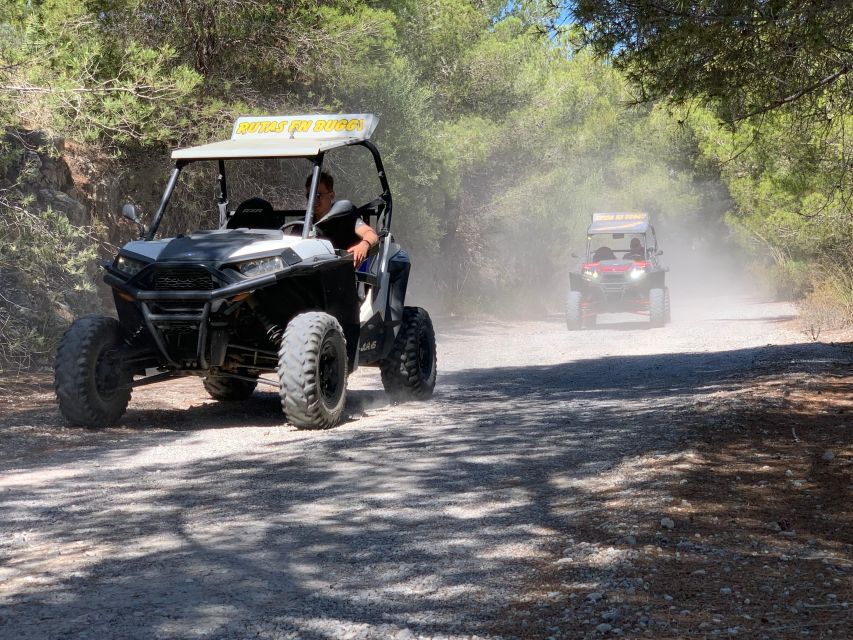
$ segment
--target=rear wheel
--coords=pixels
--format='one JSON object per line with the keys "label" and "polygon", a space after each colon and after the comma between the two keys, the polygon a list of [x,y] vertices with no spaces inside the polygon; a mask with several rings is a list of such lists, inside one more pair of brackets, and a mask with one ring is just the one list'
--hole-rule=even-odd
{"label": "rear wheel", "polygon": [[384,389],[395,400],[416,400],[429,398],[433,393],[437,372],[436,347],[434,329],[429,314],[425,309],[417,307],[404,307],[402,324],[391,352],[388,357],[380,362],[381,377]]}
{"label": "rear wheel", "polygon": [[130,399],[132,374],[122,366],[121,349],[124,343],[124,334],[118,321],[110,317],[91,316],[77,319],[66,332],[58,348],[54,367],[56,392],[60,411],[66,420],[73,425],[100,428],[114,425],[125,412]]}
{"label": "rear wheel", "polygon": [[295,316],[286,327],[279,352],[278,373],[282,407],[289,420],[298,428],[311,429],[322,429],[332,427],[340,421],[346,403],[347,360],[346,342],[341,326],[333,316],[322,312],[307,312]]}
{"label": "rear wheel", "polygon": [[257,385],[257,381],[251,381],[225,376],[216,376],[212,375],[205,378],[203,382],[204,387],[212,398],[221,401],[235,401],[244,400],[250,397],[254,391]]}
{"label": "rear wheel", "polygon": [[566,326],[569,331],[582,329],[583,323],[582,292],[572,290],[568,293],[566,312]]}
{"label": "rear wheel", "polygon": [[650,327],[663,327],[666,321],[666,296],[665,289],[661,288],[654,288],[649,290],[649,305]]}
{"label": "rear wheel", "polygon": [[667,286],[665,289],[665,323],[671,323],[671,311],[670,292]]}

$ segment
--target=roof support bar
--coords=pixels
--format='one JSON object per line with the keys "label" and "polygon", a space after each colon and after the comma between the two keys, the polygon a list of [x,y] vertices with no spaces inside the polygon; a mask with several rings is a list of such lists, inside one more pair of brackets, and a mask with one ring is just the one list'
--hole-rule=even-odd
{"label": "roof support bar", "polygon": [[221,229],[225,227],[227,219],[227,208],[228,202],[227,187],[224,160],[220,159],[218,162],[218,166],[219,172],[218,176],[220,191],[220,196],[218,201],[219,217],[219,228]]}
{"label": "roof support bar", "polygon": [[186,164],[185,162],[178,162],[172,172],[161,200],[160,204],[153,220],[147,232],[145,240],[153,240],[169,202],[171,196],[177,183],[181,171]]}
{"label": "roof support bar", "polygon": [[313,166],[311,179],[307,202],[305,220],[303,225],[302,236],[303,240],[309,238],[312,230],[314,208],[324,154],[320,153],[317,157],[312,160]]}

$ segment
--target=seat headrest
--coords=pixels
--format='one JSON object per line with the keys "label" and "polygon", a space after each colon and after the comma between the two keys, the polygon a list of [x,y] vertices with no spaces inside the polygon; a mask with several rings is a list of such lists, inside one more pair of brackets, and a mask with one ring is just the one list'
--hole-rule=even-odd
{"label": "seat headrest", "polygon": [[265,199],[258,197],[254,197],[241,202],[235,210],[235,215],[239,214],[252,215],[250,214],[269,215],[273,213],[273,205]]}

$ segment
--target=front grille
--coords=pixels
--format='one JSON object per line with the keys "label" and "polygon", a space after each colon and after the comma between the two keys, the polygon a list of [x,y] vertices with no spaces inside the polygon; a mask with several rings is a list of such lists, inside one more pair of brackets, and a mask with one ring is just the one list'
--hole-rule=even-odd
{"label": "front grille", "polygon": [[606,273],[602,275],[602,281],[605,282],[620,282],[620,283],[625,281],[625,274],[621,273]]}
{"label": "front grille", "polygon": [[210,290],[214,289],[214,281],[212,275],[206,270],[191,268],[174,269],[164,269],[157,271],[154,277],[154,289],[160,291],[187,290]]}

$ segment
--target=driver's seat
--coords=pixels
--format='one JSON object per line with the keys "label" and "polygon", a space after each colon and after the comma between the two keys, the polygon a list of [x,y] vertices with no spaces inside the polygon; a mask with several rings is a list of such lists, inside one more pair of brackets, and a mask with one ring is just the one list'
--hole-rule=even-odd
{"label": "driver's seat", "polygon": [[275,215],[273,205],[268,201],[259,197],[254,197],[243,201],[238,206],[234,212],[228,219],[226,225],[226,229],[249,228],[276,228],[274,219]]}
{"label": "driver's seat", "polygon": [[595,250],[592,258],[593,262],[600,262],[606,260],[617,260],[616,256],[613,250],[606,246],[602,246]]}

